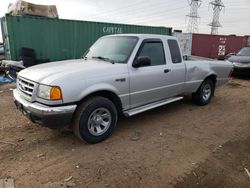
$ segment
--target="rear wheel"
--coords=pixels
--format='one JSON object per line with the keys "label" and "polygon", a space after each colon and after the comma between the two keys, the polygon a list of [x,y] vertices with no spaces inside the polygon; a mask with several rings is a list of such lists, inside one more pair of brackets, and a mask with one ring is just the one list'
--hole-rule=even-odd
{"label": "rear wheel", "polygon": [[101,97],[93,97],[81,103],[77,110],[74,118],[73,129],[74,132],[76,136],[83,140],[84,140],[89,143],[96,143],[100,142],[104,140],[110,136],[117,122],[117,111],[115,106],[112,101],[108,100],[107,98]]}
{"label": "rear wheel", "polygon": [[201,85],[199,89],[194,93],[193,93],[192,97],[194,102],[197,104],[202,106],[207,104],[211,101],[211,97],[212,98],[214,94],[215,86],[214,82],[210,79],[206,79]]}

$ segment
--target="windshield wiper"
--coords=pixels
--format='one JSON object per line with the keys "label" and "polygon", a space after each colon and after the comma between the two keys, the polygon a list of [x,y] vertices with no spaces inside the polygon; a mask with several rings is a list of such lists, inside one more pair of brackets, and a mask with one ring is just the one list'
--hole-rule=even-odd
{"label": "windshield wiper", "polygon": [[95,56],[91,58],[98,59],[109,62],[113,64],[116,63],[114,61],[108,58],[100,56]]}

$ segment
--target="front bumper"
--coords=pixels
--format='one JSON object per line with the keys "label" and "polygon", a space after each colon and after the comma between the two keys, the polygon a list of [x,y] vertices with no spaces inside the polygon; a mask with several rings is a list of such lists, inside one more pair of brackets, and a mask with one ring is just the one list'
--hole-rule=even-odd
{"label": "front bumper", "polygon": [[53,129],[58,128],[62,128],[70,124],[75,110],[77,106],[78,105],[71,105],[55,107],[47,106],[36,102],[32,103],[27,101],[20,96],[17,89],[16,88],[13,92],[13,96],[14,102],[18,109],[19,110],[33,122]]}
{"label": "front bumper", "polygon": [[234,70],[233,75],[238,76],[250,76],[250,67],[238,67],[234,66]]}
{"label": "front bumper", "polygon": [[250,76],[250,63],[243,63],[239,62],[235,62],[233,63],[234,67],[233,75],[236,76]]}

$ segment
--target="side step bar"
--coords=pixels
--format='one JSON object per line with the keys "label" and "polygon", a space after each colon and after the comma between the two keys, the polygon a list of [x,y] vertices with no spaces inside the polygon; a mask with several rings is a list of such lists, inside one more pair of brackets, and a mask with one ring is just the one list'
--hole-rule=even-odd
{"label": "side step bar", "polygon": [[127,117],[129,117],[140,113],[154,108],[162,106],[166,104],[172,103],[173,102],[178,101],[183,99],[183,97],[174,97],[172,98],[171,98],[164,100],[159,101],[152,103],[142,106],[135,108],[130,110],[124,111],[124,115]]}

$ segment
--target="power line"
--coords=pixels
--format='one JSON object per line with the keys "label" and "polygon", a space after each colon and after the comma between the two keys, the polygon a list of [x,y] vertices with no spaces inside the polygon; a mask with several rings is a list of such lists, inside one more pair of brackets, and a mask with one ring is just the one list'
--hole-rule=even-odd
{"label": "power line", "polygon": [[[186,8],[186,6],[176,8],[176,5],[173,9],[172,3],[167,3],[162,2],[160,3],[156,3],[152,5],[149,4],[144,1],[143,5],[139,7],[135,6],[139,4],[140,4],[141,0],[136,2],[121,8],[123,9],[118,8],[114,9],[109,9],[113,11],[104,11],[95,15],[93,15],[97,18],[102,19],[105,17],[110,17],[112,21],[112,19],[117,18],[121,20],[121,22],[125,22],[122,20],[124,20],[128,19],[130,23],[135,24],[141,23],[146,24],[144,23],[156,25],[156,23],[166,25],[167,22],[171,23],[171,26],[175,26],[180,28],[184,28],[184,25],[182,23],[178,24],[172,24],[173,20],[177,20],[184,15],[183,13]],[[227,4],[227,10],[230,10],[230,14],[236,14],[244,9],[245,10],[247,10],[247,7],[243,7],[243,3],[247,3],[241,1],[235,5],[234,4],[233,2]],[[202,6],[202,11],[200,12],[205,12],[205,6]],[[162,7],[163,7],[166,6],[169,8],[163,10]],[[130,7],[127,11],[126,7]],[[206,27],[200,26],[204,29]],[[223,23],[228,23],[224,21],[223,21]],[[173,3],[176,4],[176,2]],[[87,14],[86,17],[88,16]]]}
{"label": "power line", "polygon": [[[140,18],[140,20],[144,20],[142,19],[145,18],[145,15],[142,14],[145,14],[146,11],[147,13],[146,9],[152,9],[152,6],[148,7],[143,8],[143,11],[136,11],[140,13],[134,13],[130,14],[128,13],[132,10],[128,11],[125,9],[122,10],[126,11],[126,16],[122,15],[114,14],[109,15],[112,17],[131,18],[130,17],[136,18]],[[156,11],[157,15],[161,15],[161,11],[162,12],[166,12],[164,11],[171,13],[171,17],[173,15],[172,12],[177,12],[172,10],[178,10],[186,7],[179,7],[175,9],[174,9],[159,11],[159,9],[155,9],[152,11],[150,11],[150,15],[151,13],[153,17],[154,16],[156,15],[152,13],[155,13]],[[95,16],[97,17],[95,18],[102,17],[106,17],[104,16],[99,14]],[[161,4],[156,6],[161,6],[161,5],[163,6],[164,4]],[[92,17],[88,17],[88,19],[90,18]],[[152,18],[149,20],[153,20]],[[159,12],[160,14],[158,14]],[[108,14],[107,15],[108,17]]]}
{"label": "power line", "polygon": [[[170,5],[176,4],[176,0],[173,4],[171,2],[171,4],[167,2],[157,3],[152,5],[151,3],[150,5],[145,7],[145,3],[150,3],[150,1],[146,1],[146,2],[142,0],[143,1],[141,1],[127,5],[121,5],[120,9],[119,6],[117,8],[113,9],[111,9],[103,11],[99,11],[98,14],[88,14],[84,16],[88,16],[90,18],[94,18],[98,16],[104,16],[113,15],[113,13],[119,13],[123,12],[128,13],[132,12],[134,15],[135,11],[137,12],[145,12],[145,10],[152,9],[154,7],[158,7],[158,8],[163,6],[164,5],[168,5],[166,6],[171,7]],[[143,10],[141,11],[137,10],[139,9],[133,10],[135,9],[129,9],[129,10],[126,8],[139,8],[135,5],[140,5],[140,10]],[[236,4],[240,4],[241,2],[236,2],[238,3]],[[242,2],[242,3],[246,3],[244,2]]]}
{"label": "power line", "polygon": [[[113,15],[115,13],[119,13],[117,14],[123,13],[127,13],[125,14],[131,13],[135,14],[136,13],[145,12],[147,10],[152,10],[153,7],[159,8],[160,7],[164,7],[162,6],[168,5],[170,7],[175,4],[176,4],[176,0],[174,3],[169,3],[165,1],[160,3],[159,2],[155,4],[151,5],[153,4],[149,1],[146,1],[144,0],[143,3],[139,2],[127,5],[128,6],[121,5],[121,8],[117,7],[117,8],[104,11],[100,12],[98,12],[98,15],[94,14],[90,15],[85,15],[91,18],[96,18],[94,17]],[[137,4],[140,5],[139,10],[137,6],[136,6]],[[132,9],[127,9],[130,8]],[[148,3],[150,4],[147,4]]]}

